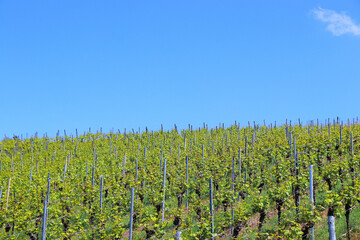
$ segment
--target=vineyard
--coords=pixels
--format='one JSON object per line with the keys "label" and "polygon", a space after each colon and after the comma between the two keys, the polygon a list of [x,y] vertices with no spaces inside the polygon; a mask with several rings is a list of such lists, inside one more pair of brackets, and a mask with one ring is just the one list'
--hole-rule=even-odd
{"label": "vineyard", "polygon": [[1,141],[0,164],[0,239],[312,239],[360,239],[360,154],[360,126],[356,120],[344,122],[330,119],[324,122],[312,121],[305,125],[300,120],[295,124],[288,121],[283,125],[250,123],[243,127],[236,123],[226,128],[223,124],[211,129],[205,124],[202,128],[179,130],[175,124],[173,130],[146,131],[114,132],[106,133],[89,131],[71,136],[57,133],[54,139],[46,136],[21,139],[15,136]]}

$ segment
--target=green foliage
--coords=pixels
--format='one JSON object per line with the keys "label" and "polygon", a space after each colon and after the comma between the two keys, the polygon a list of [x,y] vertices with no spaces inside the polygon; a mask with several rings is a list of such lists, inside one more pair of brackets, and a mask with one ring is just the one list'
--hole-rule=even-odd
{"label": "green foliage", "polygon": [[[208,179],[213,179],[214,221],[215,235],[231,235],[230,229],[234,229],[237,239],[252,237],[263,239],[300,239],[308,227],[319,225],[328,209],[333,209],[338,218],[345,214],[345,206],[353,208],[359,207],[360,195],[359,167],[360,129],[358,124],[343,127],[341,145],[339,139],[340,124],[336,124],[335,129],[331,126],[331,138],[315,126],[284,125],[271,128],[263,126],[239,128],[235,125],[228,128],[152,132],[134,133],[86,133],[76,138],[72,136],[51,138],[7,139],[0,142],[1,152],[0,188],[2,192],[0,203],[0,238],[13,239],[41,238],[41,233],[44,201],[47,190],[47,173],[51,178],[47,231],[47,239],[70,238],[120,239],[128,236],[130,215],[130,188],[135,188],[134,217],[134,239],[173,239],[176,231],[183,231],[183,239],[205,239],[211,237],[211,228]],[[315,207],[310,205],[309,194],[309,164],[314,164]],[[297,162],[295,161],[293,145],[289,145],[290,132],[296,139]],[[165,179],[166,187],[163,191],[163,175],[161,163],[166,157],[167,169]],[[103,203],[100,209],[100,175],[104,175]],[[295,189],[299,190],[301,198],[300,205],[294,203]],[[257,232],[260,213],[264,219],[264,227]],[[354,153],[351,152],[350,133],[353,134]],[[186,156],[189,156],[188,178],[186,174]],[[239,147],[241,151],[241,173],[239,169]],[[281,222],[276,220],[279,210],[281,214]],[[11,181],[8,196],[7,191],[10,177]],[[234,170],[232,165],[234,156],[235,163]],[[165,209],[161,208],[165,199]],[[163,210],[165,219],[161,221]],[[201,154],[204,145],[204,158]],[[63,182],[65,164],[65,181]],[[136,174],[136,161],[138,165]]]}

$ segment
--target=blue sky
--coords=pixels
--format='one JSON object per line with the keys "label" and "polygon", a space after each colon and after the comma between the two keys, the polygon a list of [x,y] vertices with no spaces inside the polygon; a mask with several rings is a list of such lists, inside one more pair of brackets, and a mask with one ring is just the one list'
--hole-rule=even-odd
{"label": "blue sky", "polygon": [[102,127],[104,131],[145,127],[156,130],[163,124],[165,128],[171,128],[175,122],[180,127],[186,127],[189,122],[198,128],[204,121],[214,128],[220,121],[228,125],[236,120],[244,124],[250,121],[284,122],[286,118],[295,120],[299,117],[304,121],[318,118],[322,120],[339,116],[344,119],[358,116],[360,100],[360,1],[349,1],[155,1],[32,1],[0,0],[0,137],[26,134],[30,136],[37,132],[54,136],[58,129],[62,132],[74,133],[76,127],[81,133],[91,127],[94,131]]}

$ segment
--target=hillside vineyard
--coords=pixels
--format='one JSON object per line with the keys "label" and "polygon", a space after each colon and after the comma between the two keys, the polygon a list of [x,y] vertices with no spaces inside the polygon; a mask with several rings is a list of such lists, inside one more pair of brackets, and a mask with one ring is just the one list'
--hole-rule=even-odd
{"label": "hillside vineyard", "polygon": [[[203,128],[178,130],[176,126],[172,131],[114,132],[106,134],[101,132],[71,136],[41,137],[3,139],[1,143],[0,164],[0,239],[302,239],[309,239],[326,223],[329,238],[350,233],[351,215],[359,206],[360,196],[359,141],[360,127],[356,120],[345,122],[327,119],[323,124],[313,120],[304,126],[300,121],[293,125],[290,121],[280,126],[252,123],[242,127],[238,123],[226,128],[222,125],[210,130],[205,123]],[[338,233],[334,231],[338,217],[345,217],[347,225],[346,232]]]}

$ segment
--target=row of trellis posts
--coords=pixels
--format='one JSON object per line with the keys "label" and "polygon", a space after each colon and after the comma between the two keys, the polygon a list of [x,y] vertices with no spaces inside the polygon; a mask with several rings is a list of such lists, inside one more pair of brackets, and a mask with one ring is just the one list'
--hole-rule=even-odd
{"label": "row of trellis posts", "polygon": [[[48,207],[50,191],[50,172],[48,175],[47,191],[46,198],[44,201],[43,215],[42,232],[42,239],[46,239],[46,232],[48,212]],[[213,198],[212,179],[209,179],[209,195],[210,209],[211,233],[214,237],[214,225]],[[134,195],[135,189],[131,187],[131,203],[130,212],[129,235],[129,239],[132,239],[133,233],[133,221]],[[336,240],[335,225],[335,220],[334,216],[328,216],[328,222],[329,240]],[[311,207],[313,208],[314,201],[313,182],[313,165],[309,165],[309,179],[310,197]],[[166,163],[166,159],[164,159],[163,164],[163,191],[164,193],[162,207],[162,221],[164,221],[165,205]],[[285,134],[289,136],[289,145],[292,146],[293,144],[294,155],[296,167],[297,167],[297,158],[295,140],[295,136],[292,143],[291,140],[291,132]],[[100,209],[102,209],[102,202],[103,180],[103,174],[100,177]],[[6,207],[7,209],[11,179],[9,177],[8,187],[6,197]],[[186,156],[186,180],[188,183],[188,156]],[[234,166],[235,166],[233,157],[232,185],[232,189],[234,189]],[[181,231],[176,231],[176,239],[181,239]],[[240,148],[239,151],[239,171],[241,171],[241,161]],[[353,137],[350,133],[351,141],[351,151],[353,154]],[[311,234],[310,238],[313,240],[314,238],[314,228],[311,228]],[[65,162],[63,179],[65,182],[65,174],[67,165]],[[94,169],[96,164],[93,168],[92,177],[92,183],[94,186]],[[340,127],[340,144],[342,140],[342,130]],[[30,184],[31,184],[33,168],[32,166],[30,176]],[[232,220],[234,219],[234,214],[233,209],[231,212]],[[2,189],[0,189],[0,202],[2,197]],[[126,154],[125,156],[123,165],[125,165]],[[188,208],[188,199],[185,206]],[[330,136],[330,123],[329,125],[329,138]],[[136,174],[137,172],[137,160],[136,162]],[[88,170],[88,165],[85,173],[87,174]],[[203,147],[202,145],[202,149],[204,152]],[[187,193],[188,196],[188,190]]]}
{"label": "row of trellis posts", "polygon": [[[47,194],[44,203],[43,215],[42,232],[42,240],[46,240],[46,232],[48,212],[47,207],[49,202],[50,188],[50,173],[48,176],[47,190]],[[213,196],[212,179],[209,179],[209,194],[210,214],[211,230],[211,234],[214,235],[214,219]],[[131,200],[130,211],[129,234],[129,240],[131,240],[133,236],[133,224],[134,202],[134,197],[135,189],[131,187]],[[329,232],[329,239],[331,240],[336,239],[335,230],[335,222],[333,216],[328,216]],[[313,195],[314,197],[313,190],[313,165],[310,165],[309,168],[310,200],[312,208],[314,202]],[[163,188],[164,192],[162,208],[162,221],[164,221],[165,205],[165,188],[166,180],[165,182],[166,172],[166,159],[164,159]],[[103,174],[100,177],[100,209],[102,209],[102,202],[103,180]],[[175,236],[177,240],[181,240],[181,231],[177,231]],[[314,228],[311,228],[311,239],[314,240]],[[232,221],[234,217],[234,213],[232,209],[231,216],[232,214]],[[0,190],[0,201],[1,197],[2,190]],[[233,183],[234,181],[234,173],[233,175]],[[233,169],[234,167],[234,160],[233,162]],[[230,228],[233,229],[233,226]]]}
{"label": "row of trellis posts", "polygon": [[[47,228],[48,207],[50,192],[50,172],[48,175],[47,191],[46,198],[44,201],[43,215],[42,230],[42,240],[46,240],[46,226]],[[129,239],[131,240],[133,235],[133,223],[134,201],[134,197],[135,189],[131,187],[131,201],[130,212],[129,233]],[[165,203],[166,171],[166,159],[164,159],[163,172],[163,191],[164,193],[162,207],[162,222],[164,221],[165,207]],[[100,210],[102,209],[103,183],[103,175],[101,175],[100,178]],[[181,231],[177,231],[176,235],[176,239],[179,240],[181,239]],[[11,178],[9,178],[9,183],[8,190],[9,192]],[[0,188],[0,201],[1,199],[2,191]],[[211,200],[210,206],[212,206],[212,197],[210,197],[210,202]],[[211,184],[211,178],[210,181],[210,189],[212,189]],[[64,174],[65,176],[65,171],[66,167],[64,169]],[[212,229],[212,234],[213,232],[213,227]],[[30,176],[30,180],[31,182],[31,178]],[[212,193],[209,194],[212,195]]]}
{"label": "row of trellis posts", "polygon": [[[44,201],[43,215],[42,232],[42,239],[45,240],[46,238],[46,232],[48,212],[47,207],[49,202],[50,188],[50,174],[48,174],[47,193],[46,198]],[[213,204],[213,198],[212,179],[209,179],[209,196],[210,208],[211,234],[214,235],[214,224],[213,217],[214,219]],[[133,217],[134,199],[134,195],[135,189],[131,187],[131,203],[130,212],[129,235],[129,239],[132,240],[133,230]],[[328,216],[329,234],[329,239],[331,240],[336,239],[335,228],[335,221],[334,216]],[[162,221],[164,221],[165,205],[165,187],[166,181],[166,159],[164,159],[163,172],[163,192],[164,192],[162,208]],[[314,202],[313,195],[313,165],[310,165],[309,168],[310,202],[312,207]],[[102,202],[103,180],[103,174],[100,177],[100,209],[102,209]],[[188,157],[186,157],[186,175],[188,181]],[[181,231],[176,231],[176,239],[181,239]],[[311,228],[311,239],[314,240],[314,228]],[[234,185],[234,158],[233,161],[233,169],[232,180]],[[8,189],[8,193],[10,188],[11,178],[9,178]],[[234,213],[232,209],[231,216],[232,214],[232,221],[234,217]],[[2,189],[0,189],[0,201],[2,194]],[[30,183],[31,181],[31,175],[30,177]],[[7,192],[7,196],[9,195]]]}

